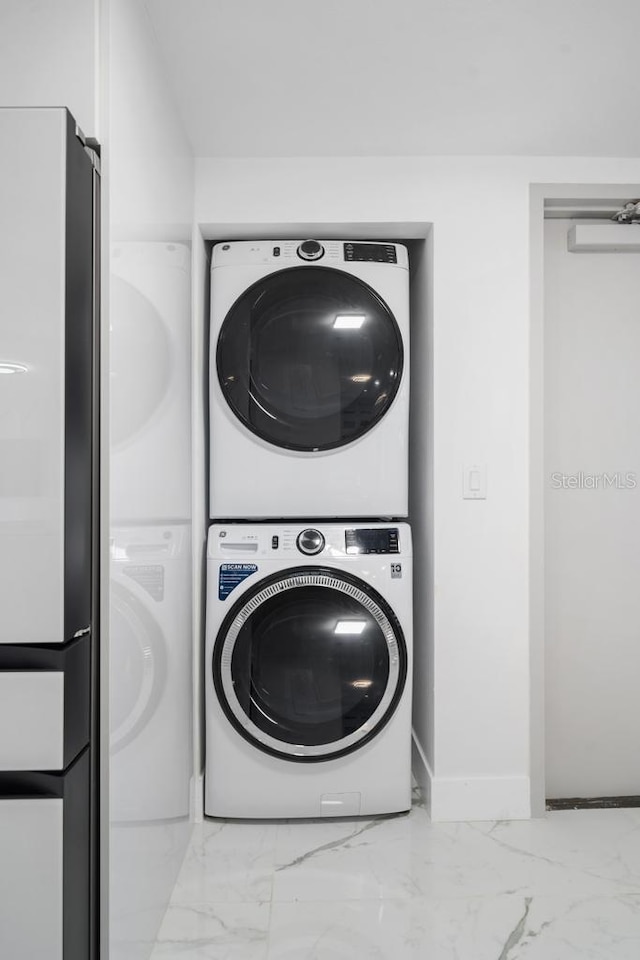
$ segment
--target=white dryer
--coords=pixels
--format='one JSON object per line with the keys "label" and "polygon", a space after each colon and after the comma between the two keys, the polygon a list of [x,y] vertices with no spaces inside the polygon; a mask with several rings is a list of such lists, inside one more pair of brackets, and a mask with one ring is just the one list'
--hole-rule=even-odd
{"label": "white dryer", "polygon": [[408,509],[409,317],[409,275],[407,250],[401,244],[341,241],[288,241],[226,242],[213,247],[211,278],[210,401],[210,517],[221,519],[317,517],[406,517]]}
{"label": "white dryer", "polygon": [[109,359],[111,460],[110,483],[111,515],[116,523],[166,523],[191,518],[191,391],[190,250],[183,244],[147,241],[115,243],[111,250],[109,289],[110,303],[110,355]]}
{"label": "white dryer", "polygon": [[227,818],[296,818],[386,814],[409,809],[411,800],[412,551],[409,525],[373,523],[365,524],[294,524],[214,525],[209,529],[205,671],[206,731],[205,814]]}
{"label": "white dryer", "polygon": [[110,816],[113,821],[146,821],[188,817],[192,756],[192,690],[191,569],[190,529],[188,525],[117,528],[111,530],[110,635]]}

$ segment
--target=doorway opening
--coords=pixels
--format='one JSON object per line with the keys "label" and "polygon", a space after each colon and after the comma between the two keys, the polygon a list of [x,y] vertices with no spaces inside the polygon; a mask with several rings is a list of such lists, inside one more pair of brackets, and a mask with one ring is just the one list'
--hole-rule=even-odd
{"label": "doorway opening", "polygon": [[640,519],[640,447],[635,426],[640,405],[636,358],[640,352],[640,322],[633,304],[638,265],[637,254],[627,252],[640,232],[638,224],[615,224],[610,217],[640,192],[637,185],[602,186],[539,185],[532,188],[531,497],[531,702],[532,813],[539,816],[548,808],[638,805],[640,738],[634,718],[637,639],[640,609],[634,577],[640,563],[640,545],[632,532]]}

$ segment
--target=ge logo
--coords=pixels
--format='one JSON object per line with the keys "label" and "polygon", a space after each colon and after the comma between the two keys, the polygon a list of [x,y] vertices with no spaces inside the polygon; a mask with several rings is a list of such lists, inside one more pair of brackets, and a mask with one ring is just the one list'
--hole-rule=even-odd
{"label": "ge logo", "polygon": [[223,530],[219,532],[219,538],[224,538],[227,536],[227,532],[224,530]]}
{"label": "ge logo", "polygon": [[393,563],[390,565],[391,573],[391,578],[402,578],[402,563]]}

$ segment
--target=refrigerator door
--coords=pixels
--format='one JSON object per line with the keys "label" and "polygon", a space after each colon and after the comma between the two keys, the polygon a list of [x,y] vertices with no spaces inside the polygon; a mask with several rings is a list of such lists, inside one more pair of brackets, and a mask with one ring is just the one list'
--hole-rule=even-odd
{"label": "refrigerator door", "polygon": [[89,914],[90,879],[88,794],[90,757],[88,748],[64,773],[0,773],[0,954],[4,960],[85,960],[91,956]]}
{"label": "refrigerator door", "polygon": [[0,799],[0,847],[3,851],[0,866],[0,937],[3,955],[12,960],[63,960],[63,911],[62,907],[63,887],[63,799],[27,798]]}
{"label": "refrigerator door", "polygon": [[0,109],[0,208],[3,214],[0,235],[0,531],[0,644],[63,643],[89,628],[91,568],[91,395],[92,341],[92,164],[76,134],[75,123],[65,109],[5,109]]}
{"label": "refrigerator door", "polygon": [[22,645],[0,647],[0,771],[62,770],[68,767],[90,741],[90,707],[91,685],[90,676],[91,636],[86,636],[60,647],[37,647]]}

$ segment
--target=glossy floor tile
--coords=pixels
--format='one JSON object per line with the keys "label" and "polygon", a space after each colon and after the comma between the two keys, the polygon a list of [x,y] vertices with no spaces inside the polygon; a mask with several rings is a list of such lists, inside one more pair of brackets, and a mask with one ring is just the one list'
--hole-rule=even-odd
{"label": "glossy floor tile", "polygon": [[533,821],[432,824],[419,801],[409,814],[368,820],[261,823],[209,821],[197,826],[152,956],[153,960],[353,960],[623,960],[640,958],[640,809],[555,812]]}

